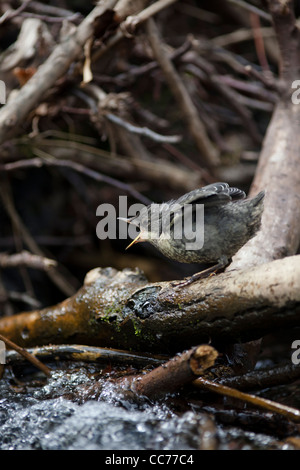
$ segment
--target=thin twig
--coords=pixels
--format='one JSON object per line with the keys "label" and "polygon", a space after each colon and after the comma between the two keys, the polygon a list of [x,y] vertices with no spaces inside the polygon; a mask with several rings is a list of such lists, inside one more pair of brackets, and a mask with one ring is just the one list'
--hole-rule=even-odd
{"label": "thin twig", "polygon": [[232,387],[244,390],[253,390],[258,388],[260,389],[294,382],[300,378],[300,369],[299,365],[295,365],[291,363],[277,366],[268,369],[262,370],[255,370],[247,373],[241,376],[237,376],[225,378],[220,381],[222,385],[226,385]]}
{"label": "thin twig", "polygon": [[272,22],[272,18],[271,15],[253,5],[249,4],[249,3],[242,0],[228,0],[229,2],[246,10],[250,12],[254,13],[258,15],[262,18],[271,23]]}
{"label": "thin twig", "polygon": [[5,253],[0,253],[0,267],[3,268],[14,267],[22,265],[36,269],[47,270],[57,265],[57,262],[54,260],[36,255],[33,254],[27,251],[23,251],[17,254],[9,255]]}
{"label": "thin twig", "polygon": [[7,10],[0,18],[0,25],[1,25],[6,21],[10,20],[15,17],[19,15],[28,5],[31,1],[32,0],[24,0],[19,7],[15,10]]}
{"label": "thin twig", "polygon": [[[168,161],[156,156],[151,156],[146,160],[141,159],[125,158],[124,154],[120,154],[112,155],[111,151],[107,151],[101,148],[92,145],[92,141],[86,137],[78,136],[74,135],[66,136],[62,133],[57,133],[50,131],[37,135],[33,140],[26,138],[17,139],[12,143],[23,146],[29,145],[31,153],[32,141],[39,148],[43,148],[57,158],[68,159],[75,161],[102,173],[122,178],[136,176],[138,173],[140,180],[153,182],[154,181],[164,188],[172,188],[177,191],[189,191],[199,186],[203,185],[206,180],[204,170],[200,171],[191,171],[178,164]],[[116,126],[116,130],[126,131]],[[43,138],[45,136],[54,137],[51,139]],[[53,138],[57,136],[61,138]],[[67,139],[69,136],[71,140]]]}
{"label": "thin twig", "polygon": [[45,94],[68,69],[71,63],[82,54],[83,46],[94,31],[94,19],[102,16],[109,9],[113,9],[117,0],[105,0],[96,6],[74,31],[74,32],[64,39],[55,47],[53,51],[28,82],[19,90],[17,95],[13,100],[9,100],[0,110],[0,144],[9,139],[9,133],[18,131],[20,125],[22,125],[30,112],[33,109],[44,99]]}
{"label": "thin twig", "polygon": [[[122,96],[122,94],[108,94],[100,87],[94,84],[89,83],[84,86],[84,92],[80,90],[75,90],[74,93],[87,102],[87,103],[91,109],[91,122],[95,125],[96,129],[102,132],[102,123],[100,111],[104,115],[112,109],[116,108],[124,113],[128,114],[127,110],[126,97]],[[109,123],[111,124],[108,130],[111,143],[111,153],[114,157],[114,152],[116,147],[115,142],[116,133],[125,151],[135,160],[149,160],[151,156],[137,135],[130,132],[122,126]],[[87,96],[88,92],[91,96]],[[110,127],[114,127],[111,130]]]}
{"label": "thin twig", "polygon": [[[132,65],[128,71],[119,74],[113,77],[111,76],[100,75],[94,74],[94,78],[99,80],[103,82],[115,83],[116,85],[123,86],[129,82],[130,84],[136,78],[142,75],[147,74],[156,69],[159,68],[159,63],[155,60],[143,65],[137,66]],[[191,41],[188,39],[179,47],[172,52],[171,52],[169,56],[170,60],[174,61],[184,55],[191,47]]]}
{"label": "thin twig", "polygon": [[270,68],[267,59],[265,50],[263,37],[261,31],[261,26],[259,17],[257,14],[251,13],[250,16],[250,20],[253,31],[254,41],[255,47],[259,62],[262,67],[264,71],[270,71]]}
{"label": "thin twig", "polygon": [[8,293],[6,288],[3,283],[2,279],[1,270],[0,272],[0,304],[1,312],[4,317],[13,315],[14,314],[14,310],[12,305],[10,301],[9,300],[9,293]]}
{"label": "thin twig", "polygon": [[178,0],[159,0],[152,4],[143,10],[139,13],[133,16],[128,16],[125,20],[120,26],[123,30],[125,34],[132,34],[138,26],[165,8],[176,2]]}
{"label": "thin twig", "polygon": [[87,176],[97,181],[106,183],[116,187],[130,194],[144,204],[148,205],[151,201],[129,185],[113,178],[102,174],[71,160],[65,160],[61,159],[59,160],[42,150],[34,147],[33,153],[39,157],[30,159],[17,161],[0,165],[0,170],[8,171],[12,171],[23,168],[49,166],[55,166],[68,167]]}
{"label": "thin twig", "polygon": [[[157,366],[166,361],[166,357],[162,356],[133,353],[129,351],[110,348],[103,348],[94,346],[80,345],[75,344],[55,345],[49,345],[27,349],[28,353],[32,354],[46,361],[52,362],[65,360],[66,361],[92,362],[100,364],[119,364],[126,365],[131,364],[136,367]],[[12,351],[7,351],[6,362],[12,365],[22,363],[22,359]]]}
{"label": "thin twig", "polygon": [[[211,84],[226,100],[229,104],[236,112],[240,117],[245,127],[248,131],[252,138],[255,143],[260,144],[262,140],[262,138],[255,122],[252,118],[251,114],[244,104],[243,104],[239,94],[234,90],[228,86],[224,83],[220,82],[215,70],[214,66],[202,57],[198,56],[199,57],[191,55],[189,59],[188,55],[184,57],[186,61],[193,60],[194,64],[205,74],[203,78],[205,82]],[[195,46],[197,49],[197,44],[195,41]],[[199,76],[200,80],[203,74]]]}
{"label": "thin twig", "polygon": [[[121,41],[125,37],[131,37],[135,30],[137,26],[155,14],[159,11],[173,3],[178,0],[159,0],[159,1],[151,5],[139,13],[135,15],[129,16],[121,23],[119,28],[114,35],[93,54],[92,59],[93,62],[97,61],[104,54],[113,47]],[[115,11],[117,12],[117,5]]]}
{"label": "thin twig", "polygon": [[245,393],[230,387],[223,385],[217,383],[209,380],[202,377],[198,377],[192,384],[202,389],[211,391],[219,394],[224,396],[228,396],[245,402],[272,412],[280,414],[285,417],[295,422],[300,422],[300,410],[264,398]]}
{"label": "thin twig", "polygon": [[[0,189],[0,194],[6,210],[10,217],[14,226],[18,229],[22,236],[26,244],[33,253],[39,256],[44,257],[44,253],[37,244],[24,224],[16,210],[12,201],[5,190],[1,184]],[[55,268],[52,268],[47,271],[48,275],[55,284],[60,288],[62,292],[69,296],[73,295],[76,291],[75,287]]]}
{"label": "thin twig", "polygon": [[207,167],[211,169],[216,167],[219,161],[218,152],[209,139],[204,126],[199,118],[197,110],[181,79],[169,57],[164,49],[164,45],[155,23],[151,18],[147,22],[147,28],[148,38],[155,57],[159,64],[181,110],[196,144]]}
{"label": "thin twig", "polygon": [[221,82],[225,83],[231,87],[245,92],[272,103],[276,103],[278,99],[278,95],[267,90],[260,84],[256,83],[252,83],[248,81],[243,81],[232,77],[228,75],[216,75]]}
{"label": "thin twig", "polygon": [[22,348],[1,334],[0,335],[0,340],[4,342],[8,347],[15,350],[43,372],[44,372],[46,376],[50,377],[51,375],[51,369],[49,368],[40,361],[26,350]]}
{"label": "thin twig", "polygon": [[[58,160],[54,158],[50,155],[40,149],[36,149],[32,152],[42,158],[43,164],[51,166],[57,166],[68,167],[76,171],[92,178],[97,181],[106,183],[116,187],[132,195],[136,199],[142,203],[147,205],[152,202],[145,196],[131,186],[127,184],[108,176],[95,171],[80,164],[71,160]],[[48,160],[50,156],[51,160]],[[45,161],[45,157],[47,158]]]}
{"label": "thin twig", "polygon": [[82,15],[78,12],[72,14],[68,17],[63,16],[61,17],[52,16],[38,14],[36,13],[23,12],[14,16],[21,16],[25,18],[34,18],[39,19],[42,21],[50,23],[60,23],[64,21],[75,22],[75,21],[79,21]]}
{"label": "thin twig", "polygon": [[32,0],[29,6],[30,9],[35,11],[39,13],[43,12],[45,14],[55,16],[68,17],[72,15],[74,13],[70,10],[68,10],[57,6],[45,4],[41,2]]}
{"label": "thin twig", "polygon": [[115,115],[111,113],[106,113],[105,115],[109,120],[122,127],[123,127],[130,132],[135,133],[133,134],[143,135],[157,142],[170,143],[177,143],[181,141],[182,137],[178,135],[172,135],[168,136],[159,134],[146,127],[139,127],[127,122],[120,117]]}
{"label": "thin twig", "polygon": [[275,79],[270,71],[266,72],[261,72],[257,70],[257,69],[250,65],[246,65],[244,68],[245,72],[249,75],[251,75],[254,79],[258,80],[267,88],[276,91],[277,93],[281,91],[281,86],[279,80],[275,80]]}
{"label": "thin twig", "polygon": [[36,309],[41,308],[41,302],[36,299],[29,294],[25,292],[20,292],[11,290],[7,292],[7,297],[12,300],[14,301],[21,302],[27,305],[32,309]]}
{"label": "thin twig", "polygon": [[197,19],[198,20],[210,23],[216,24],[221,22],[221,18],[217,13],[209,11],[202,9],[197,6],[194,6],[187,3],[185,3],[181,4],[179,1],[179,3],[175,5],[175,9],[181,13],[186,15]]}
{"label": "thin twig", "polygon": [[[246,29],[242,28],[244,29],[239,29],[230,33],[224,34],[217,36],[211,40],[212,44],[217,47],[226,47],[238,43],[245,41],[253,40],[254,32],[252,29]],[[275,33],[273,27],[261,27],[261,34],[263,38],[275,38]]]}

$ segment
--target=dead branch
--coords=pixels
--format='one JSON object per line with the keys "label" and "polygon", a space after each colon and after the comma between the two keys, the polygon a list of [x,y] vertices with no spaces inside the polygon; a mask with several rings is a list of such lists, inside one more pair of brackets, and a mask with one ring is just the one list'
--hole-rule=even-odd
{"label": "dead branch", "polygon": [[[148,18],[175,1],[176,0],[160,0],[143,11],[146,1],[132,2],[128,0],[105,0],[95,7],[92,11],[72,33],[65,39],[61,43],[57,45],[49,57],[33,76],[22,88],[14,99],[9,101],[0,111],[0,144],[6,141],[12,134],[17,132],[18,126],[23,123],[29,112],[37,106],[43,98],[45,94],[68,69],[72,62],[82,56],[84,47],[88,40],[93,35],[95,26],[95,19],[99,22],[99,18],[107,12],[115,7],[115,21],[124,19],[128,15],[138,13],[140,16],[130,18],[138,18],[138,23],[145,21]],[[99,37],[100,33],[98,30],[97,34]]]}
{"label": "dead branch", "polygon": [[18,162],[14,162],[10,164],[1,165],[0,167],[8,171],[14,170],[18,168],[34,167],[49,166],[56,166],[72,168],[72,169],[85,175],[97,181],[101,182],[105,182],[118,188],[130,194],[140,201],[144,204],[149,204],[150,200],[134,189],[134,188],[127,184],[105,175],[100,174],[100,173],[88,168],[77,162],[70,160],[56,159],[41,150],[37,149],[33,151],[41,158],[37,158],[26,160],[22,160]]}
{"label": "dead branch", "polygon": [[221,379],[221,384],[237,388],[240,390],[250,390],[266,388],[279,385],[291,383],[299,379],[300,377],[300,369],[299,365],[289,364],[281,366],[277,366],[262,370],[251,371],[242,375]]}
{"label": "dead branch", "polygon": [[24,2],[15,10],[7,10],[0,18],[0,25],[1,25],[6,21],[10,20],[21,13],[27,7],[31,0],[24,0]]}
{"label": "dead branch", "polygon": [[118,125],[135,134],[142,135],[146,136],[157,142],[161,142],[176,143],[181,140],[181,136],[177,135],[167,136],[169,135],[161,135],[157,133],[146,127],[139,127],[134,125],[111,113],[106,113],[106,118]]}
{"label": "dead branch", "polygon": [[246,2],[242,0],[229,0],[229,2],[234,4],[252,13],[256,14],[262,18],[268,21],[271,21],[271,17],[270,15],[259,8]]}
{"label": "dead branch", "polygon": [[[171,188],[176,190],[189,191],[201,185],[202,181],[202,171],[192,171],[156,157],[150,160],[134,159],[125,158],[118,154],[112,157],[110,153],[98,148],[92,146],[69,140],[44,139],[40,136],[32,141],[33,151],[42,151],[56,158],[48,159],[35,158],[33,159],[21,160],[3,164],[0,168],[5,171],[12,171],[22,168],[29,168],[33,166],[37,167],[45,165],[54,166],[57,159],[66,160],[70,160],[69,166],[71,166],[73,161],[81,166],[85,164],[87,171],[91,169],[119,177],[133,177],[134,175],[145,181],[155,181],[160,187]],[[131,186],[121,182],[111,177],[106,180],[106,175],[103,175],[103,181],[114,185],[127,192],[135,191],[135,196],[139,201],[142,195]]]}
{"label": "dead branch", "polygon": [[[166,362],[149,372],[143,374],[131,375],[120,378],[113,382],[115,388],[119,390],[126,397],[130,397],[133,395],[137,395],[154,399],[159,398],[167,394],[177,392],[185,385],[189,383],[194,382],[196,378],[205,373],[206,370],[213,366],[218,356],[218,352],[211,346],[206,344],[194,347],[182,353],[178,354]],[[89,395],[95,398],[101,393],[102,387],[101,383],[95,383],[89,391]]]}
{"label": "dead branch", "polygon": [[41,302],[39,302],[36,298],[29,294],[25,292],[21,292],[9,290],[7,294],[6,298],[9,299],[16,301],[21,302],[28,305],[28,308],[34,309],[35,308],[40,308],[41,306]]}
{"label": "dead branch", "polygon": [[[218,47],[226,47],[243,41],[247,41],[253,39],[254,33],[252,29],[242,28],[244,29],[239,29],[230,33],[221,35],[212,39],[213,44]],[[260,31],[264,38],[269,37],[274,37],[275,33],[272,27],[262,27]]]}
{"label": "dead branch", "polygon": [[120,27],[116,32],[107,42],[104,46],[94,53],[93,58],[92,56],[93,61],[97,61],[105,53],[112,47],[116,45],[119,41],[125,37],[132,37],[138,26],[159,12],[163,9],[176,2],[178,0],[159,0],[148,6],[145,5],[149,2],[143,0],[119,0],[115,8],[115,17],[120,23]]}
{"label": "dead branch", "polygon": [[231,397],[275,413],[278,413],[292,421],[299,423],[300,421],[300,410],[295,408],[278,403],[271,400],[245,393],[230,387],[213,382],[203,377],[200,377],[194,381],[193,384],[203,390],[208,390],[219,394],[223,396]]}
{"label": "dead branch", "polygon": [[170,5],[176,2],[178,0],[158,0],[146,8],[135,15],[130,17],[127,17],[125,21],[125,26],[129,27],[129,29],[134,29],[139,25],[158,13],[160,11]]}
{"label": "dead branch", "polygon": [[71,34],[59,44],[55,48],[49,57],[33,76],[20,90],[15,98],[7,103],[0,111],[0,143],[4,142],[10,137],[12,132],[16,132],[20,124],[22,124],[31,110],[38,105],[43,98],[45,94],[68,69],[71,63],[82,55],[84,45],[88,39],[94,33],[94,20],[100,17],[109,9],[115,8],[116,0],[106,0],[95,7],[92,11],[82,22],[75,31]]}
{"label": "dead branch", "polygon": [[[258,397],[210,380],[203,376],[206,370],[213,366],[218,356],[218,352],[211,346],[207,344],[195,347],[175,356],[170,360],[157,367],[151,371],[144,374],[140,374],[133,376],[126,376],[114,382],[114,387],[119,389],[124,395],[129,397],[131,393],[143,396],[152,399],[156,399],[170,393],[178,392],[185,385],[192,383],[193,386],[205,391],[210,391],[221,395],[225,397],[230,397],[251,405],[257,407],[279,414],[292,421],[296,422],[300,422],[300,410],[262,397]],[[101,384],[96,383],[88,393],[95,398],[100,393],[102,388]]]}
{"label": "dead branch", "polygon": [[36,269],[47,270],[57,265],[57,262],[54,260],[33,254],[27,251],[23,251],[20,253],[9,255],[6,253],[0,253],[0,267],[3,268],[14,267],[22,265]]}
{"label": "dead branch", "polygon": [[[158,366],[168,359],[162,356],[139,354],[133,353],[129,351],[120,350],[109,348],[102,348],[91,346],[73,344],[71,345],[51,345],[40,347],[36,347],[27,349],[27,352],[40,360],[47,362],[68,361],[75,361],[100,364],[129,365],[136,367]],[[6,352],[6,364],[13,366],[24,364],[24,358],[11,349]]]}
{"label": "dead branch", "polygon": [[25,349],[20,347],[16,344],[4,336],[0,334],[0,340],[4,342],[8,347],[15,350],[35,366],[39,369],[44,372],[46,376],[50,377],[51,375],[51,371],[48,366],[44,365],[41,361],[31,354],[26,350]]}
{"label": "dead branch", "polygon": [[142,376],[133,379],[131,388],[135,393],[152,398],[156,398],[163,395],[177,391],[184,385],[195,380],[195,377],[203,374],[205,370],[213,366],[218,354],[214,348],[208,345],[201,345],[176,356],[169,361]]}
{"label": "dead branch", "polygon": [[124,20],[127,16],[131,15],[135,15],[139,13],[142,9],[147,8],[147,6],[149,2],[149,0],[118,0],[118,1],[114,9],[116,13],[115,14],[119,22]]}
{"label": "dead branch", "polygon": [[185,55],[184,61],[191,62],[195,64],[199,68],[203,75],[203,80],[213,86],[219,94],[220,93],[235,111],[240,118],[246,128],[249,132],[254,142],[260,144],[262,140],[257,128],[256,124],[253,120],[249,111],[243,103],[239,94],[225,83],[220,78],[216,73],[214,66],[202,57],[200,57],[201,49],[200,41],[194,40],[192,42],[195,49],[199,54],[198,58],[193,51]]}
{"label": "dead branch", "polygon": [[163,72],[166,80],[170,87],[176,99],[186,121],[191,134],[201,154],[204,164],[209,168],[213,168],[219,163],[218,153],[211,142],[202,123],[199,118],[198,113],[181,79],[164,48],[163,42],[155,23],[152,18],[147,21],[147,30],[149,41],[153,51],[153,53]]}
{"label": "dead branch", "polygon": [[300,119],[300,106],[292,102],[291,97],[293,80],[299,79],[300,62],[299,57],[300,39],[299,32],[296,26],[292,2],[288,1],[284,5],[279,1],[269,1],[269,7],[273,20],[281,54],[280,70],[281,74],[281,96],[276,106],[264,140],[262,150],[250,194],[254,195],[261,189],[266,189],[265,207],[262,219],[262,227],[257,236],[246,244],[234,258],[232,264],[227,270],[232,270],[247,266],[252,266],[295,254],[300,244],[300,201],[299,196],[300,178],[299,165],[300,143],[299,125]]}
{"label": "dead branch", "polygon": [[[7,189],[5,191],[3,183],[0,189],[0,196],[6,209],[6,210],[12,221],[12,225],[16,228],[17,232],[20,233],[23,239],[30,250],[37,256],[44,258],[46,258],[43,252],[32,237],[28,229],[24,224],[16,210],[16,209]],[[72,283],[73,277],[71,276],[67,279],[57,268],[56,266],[48,267],[47,274],[50,278],[61,290],[66,295],[73,295],[75,292],[75,288]]]}
{"label": "dead branch", "polygon": [[300,269],[299,256],[294,256],[248,269],[224,273],[192,284],[185,289],[173,289],[169,282],[151,284],[138,272],[129,270],[117,271],[110,268],[93,270],[87,276],[84,286],[72,297],[53,307],[0,319],[0,332],[24,347],[52,343],[78,343],[133,350],[164,353],[176,352],[190,347],[200,341],[205,343],[210,339],[215,344],[251,340],[282,327],[292,327],[299,324],[300,295]]}
{"label": "dead branch", "polygon": [[[268,22],[272,22],[272,17],[269,13],[262,10],[252,5],[245,1],[241,0],[235,0],[230,2],[226,2],[226,9],[230,15],[234,17],[236,22],[241,24],[243,26],[249,28],[251,25],[250,19],[250,15],[253,14],[257,15]],[[276,64],[278,61],[278,45],[276,39],[271,37],[269,38],[265,38],[265,45],[269,58]]]}

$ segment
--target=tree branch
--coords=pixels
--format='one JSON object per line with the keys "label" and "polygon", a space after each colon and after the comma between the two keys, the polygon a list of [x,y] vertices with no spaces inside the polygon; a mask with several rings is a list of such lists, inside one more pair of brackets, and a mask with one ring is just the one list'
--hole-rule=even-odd
{"label": "tree branch", "polygon": [[0,111],[0,144],[6,141],[10,136],[12,131],[16,132],[16,128],[23,123],[30,111],[39,104],[45,94],[68,69],[71,63],[81,55],[83,51],[83,47],[87,40],[94,33],[94,20],[102,15],[109,9],[115,8],[116,0],[106,0],[95,7],[76,29],[75,32],[58,44],[46,61],[39,67],[37,71],[32,77],[20,90],[15,98],[7,103]]}
{"label": "tree branch", "polygon": [[189,348],[195,344],[210,340],[215,344],[251,340],[284,327],[292,327],[299,324],[300,301],[300,256],[294,256],[248,269],[221,274],[192,284],[185,289],[173,289],[169,282],[149,284],[140,272],[127,270],[119,272],[110,268],[92,270],[86,277],[85,285],[72,297],[53,307],[0,319],[0,332],[17,343],[25,347],[43,344],[72,342],[131,350],[170,353]]}
{"label": "tree branch", "polygon": [[6,253],[0,253],[0,268],[9,268],[19,266],[25,266],[37,269],[43,270],[47,270],[57,265],[56,261],[43,256],[35,255],[27,251],[22,251],[22,252],[10,255]]}
{"label": "tree branch", "polygon": [[151,17],[147,22],[147,31],[149,40],[153,53],[163,72],[166,80],[180,108],[189,128],[191,134],[198,148],[201,153],[201,157],[208,168],[213,168],[218,164],[219,160],[217,151],[214,147],[207,135],[205,128],[199,118],[197,110],[181,79],[168,55],[164,50],[163,43],[158,30],[154,21]]}
{"label": "tree branch", "polygon": [[251,240],[237,253],[227,271],[229,271],[268,262],[272,260],[295,254],[300,244],[300,200],[299,196],[300,178],[299,166],[300,142],[299,124],[300,120],[300,106],[292,102],[291,97],[293,80],[299,79],[300,67],[300,41],[299,32],[296,24],[291,1],[284,2],[272,0],[268,2],[281,52],[280,66],[281,76],[281,96],[276,106],[264,140],[254,180],[251,187],[250,195],[254,195],[259,191],[265,188],[266,194],[262,219],[262,226],[256,237]]}

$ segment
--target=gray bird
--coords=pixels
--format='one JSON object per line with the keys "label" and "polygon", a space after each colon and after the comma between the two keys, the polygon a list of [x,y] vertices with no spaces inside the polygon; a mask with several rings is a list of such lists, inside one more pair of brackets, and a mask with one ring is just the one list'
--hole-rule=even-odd
{"label": "gray bird", "polygon": [[213,266],[193,276],[177,285],[183,286],[225,268],[231,261],[232,256],[250,239],[256,234],[260,227],[263,208],[264,190],[251,199],[245,199],[246,195],[241,189],[229,187],[227,183],[219,182],[192,191],[175,200],[160,204],[152,204],[142,210],[138,216],[125,220],[129,223],[139,227],[140,232],[127,248],[138,242],[147,241],[154,245],[162,254],[171,259],[184,263],[198,263],[213,264]]}

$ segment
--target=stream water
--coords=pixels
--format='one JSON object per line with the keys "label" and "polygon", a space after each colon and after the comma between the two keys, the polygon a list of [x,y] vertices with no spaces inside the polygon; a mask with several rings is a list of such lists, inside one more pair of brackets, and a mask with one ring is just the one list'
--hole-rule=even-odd
{"label": "stream water", "polygon": [[[0,449],[7,450],[61,449],[66,450],[78,449],[117,450],[183,450],[214,449],[287,449],[294,448],[288,443],[279,440],[270,435],[216,422],[213,414],[201,408],[200,402],[175,411],[176,397],[158,402],[152,402],[142,399],[138,402],[125,397],[116,390],[115,386],[95,369],[77,365],[66,369],[54,370],[50,379],[42,379],[42,374],[36,374],[36,378],[18,378],[7,369],[0,383]],[[102,381],[101,390],[95,398],[88,392],[96,380]]]}

